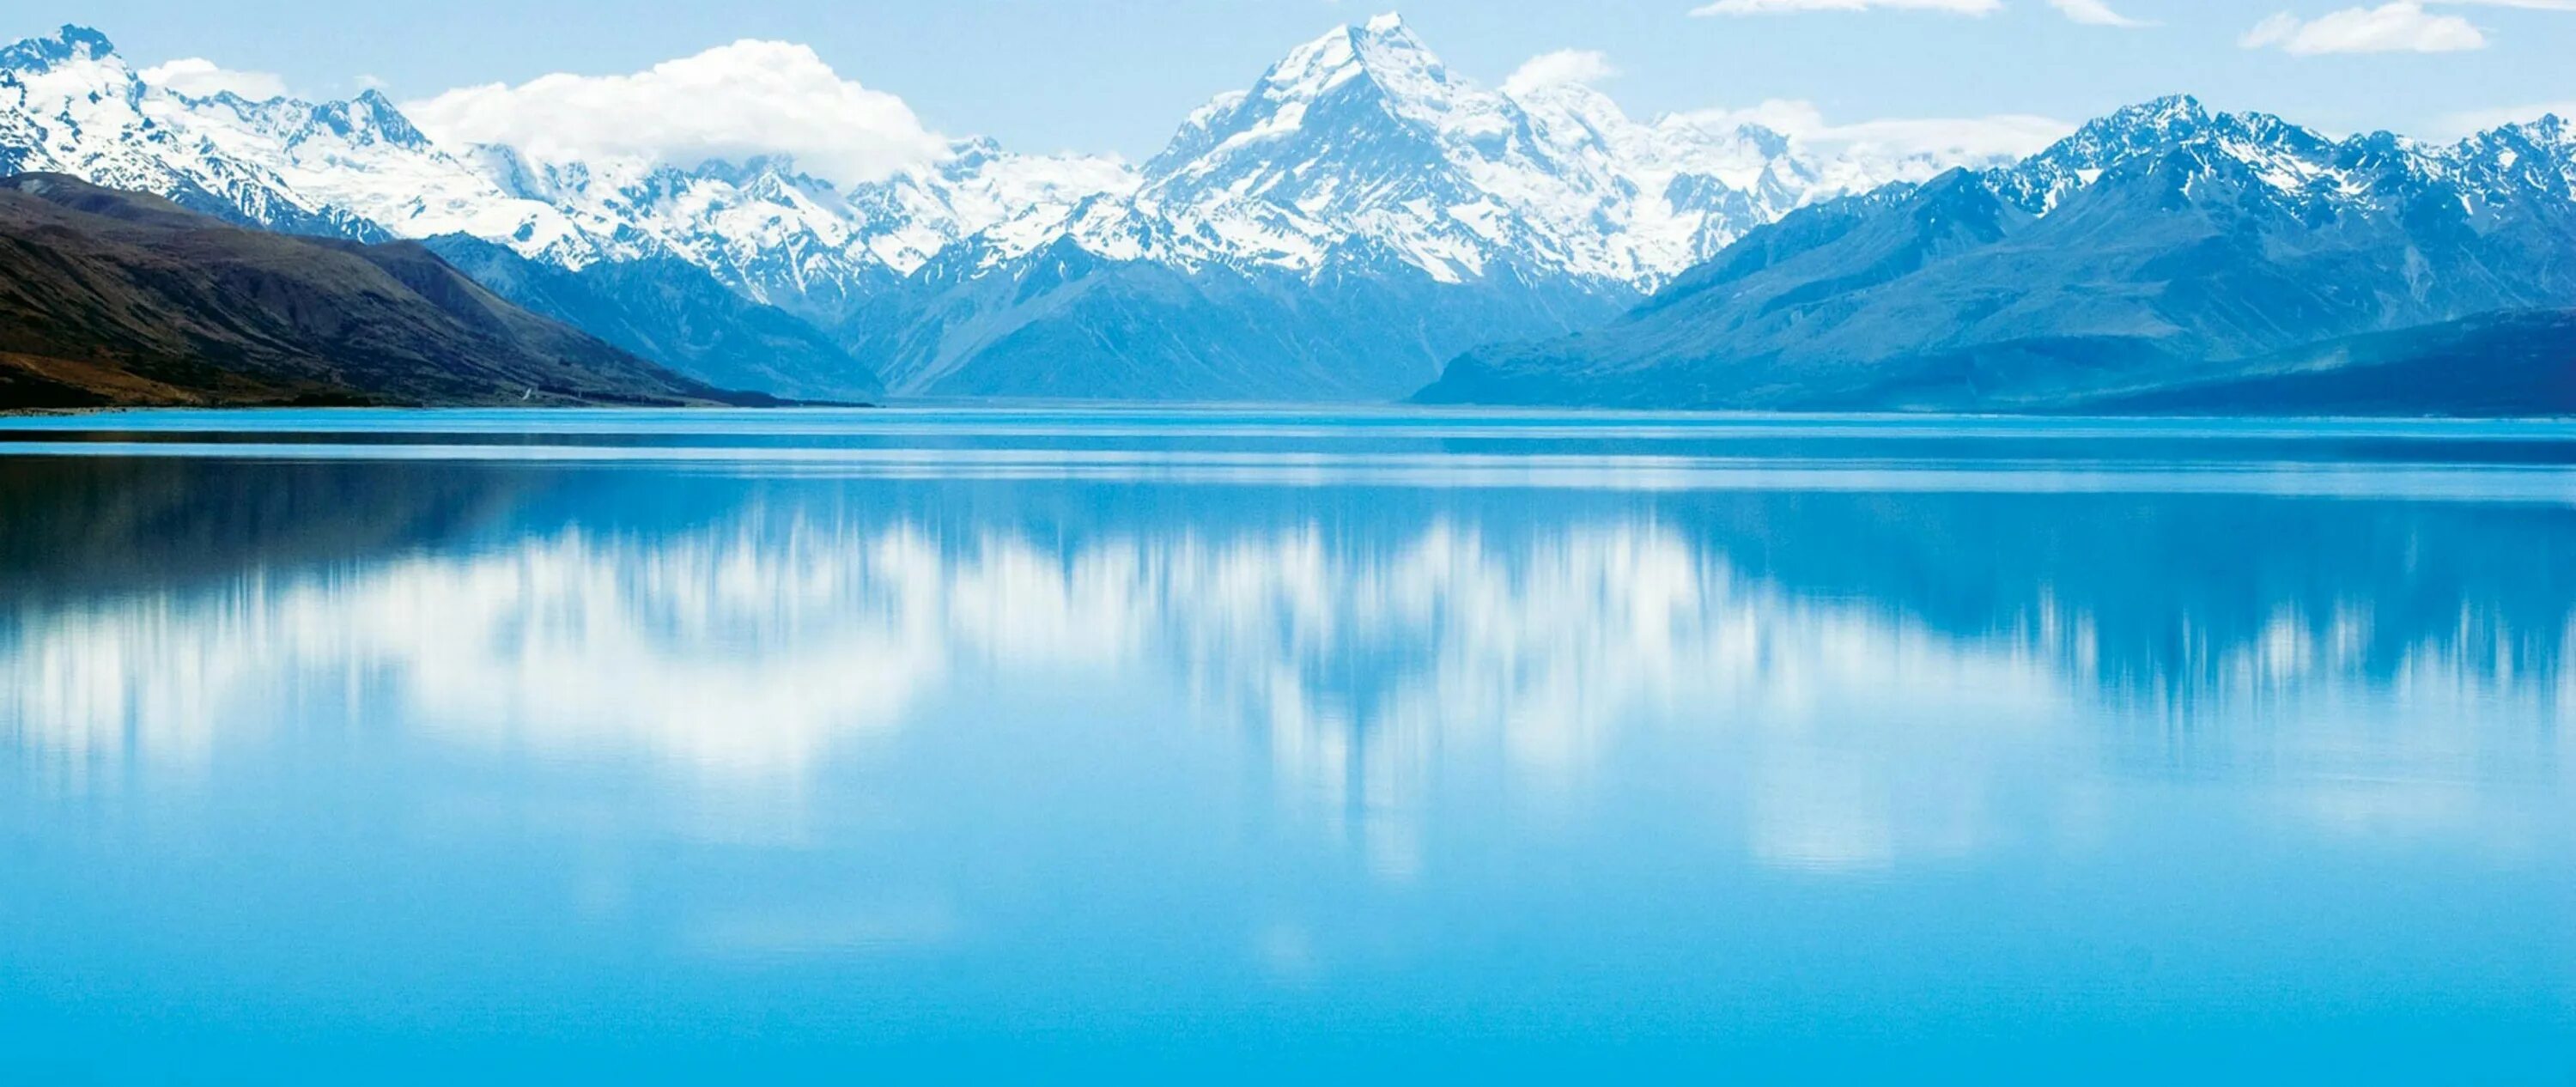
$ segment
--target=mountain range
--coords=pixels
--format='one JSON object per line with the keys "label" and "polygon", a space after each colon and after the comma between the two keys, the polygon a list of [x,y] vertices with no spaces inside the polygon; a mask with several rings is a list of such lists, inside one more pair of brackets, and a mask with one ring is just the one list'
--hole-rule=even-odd
{"label": "mountain range", "polygon": [[130,405],[373,404],[760,404],[770,397],[724,393],[496,297],[415,241],[368,243],[294,236],[239,227],[150,195],[106,189],[64,175],[28,172],[0,179],[0,408]]}
{"label": "mountain range", "polygon": [[[938,163],[841,185],[778,157],[679,166],[640,158],[573,159],[493,145],[440,146],[374,91],[342,103],[193,95],[150,83],[95,32],[75,27],[0,49],[0,173],[47,169],[149,193],[250,226],[364,242],[414,238],[497,294],[701,381],[807,399],[911,396],[1553,403],[1667,407],[2045,410],[2208,401],[2216,389],[2332,404],[2401,373],[2438,374],[2467,345],[2558,367],[2576,298],[2576,129],[2550,118],[2437,145],[2378,132],[2337,139],[2264,114],[2216,112],[2185,96],[2145,103],[2094,121],[2026,160],[1822,148],[1732,115],[1676,115],[1641,123],[1582,82],[1517,80],[1489,89],[1453,73],[1395,16],[1381,16],[1299,45],[1249,85],[1195,110],[1151,160],[1016,154],[984,139],[955,141]],[[2424,412],[2493,402],[2493,387],[2419,399]]]}
{"label": "mountain range", "polygon": [[150,83],[97,32],[75,27],[0,49],[0,171],[50,170],[165,196],[185,206],[263,228],[360,240],[419,239],[510,299],[707,381],[796,396],[1009,395],[1132,398],[1392,399],[1422,386],[1456,353],[1496,340],[1559,334],[1607,321],[1749,230],[1809,202],[1936,174],[1953,162],[1919,155],[1824,153],[1755,123],[1689,116],[1634,122],[1602,94],[1575,82],[1487,89],[1453,74],[1394,16],[1334,30],[1293,50],[1245,90],[1222,95],[1186,119],[1164,151],[1140,166],[1100,157],[1015,155],[985,140],[959,140],[940,163],[849,186],[831,184],[782,157],[678,166],[639,159],[541,159],[504,146],[438,146],[375,91],[342,103],[193,95]]}
{"label": "mountain range", "polygon": [[[2498,128],[2453,144],[2422,144],[2381,132],[2337,140],[2266,115],[2216,113],[2184,96],[2122,110],[2019,164],[1947,174],[1801,209],[1750,234],[1613,323],[1552,341],[1485,347],[1453,363],[1422,400],[1775,409],[2048,410],[2189,403],[2201,410],[2330,410],[2397,371],[2422,379],[2406,411],[2482,413],[2498,408],[2496,381],[2559,392],[2517,410],[2576,411],[2576,346],[2565,311],[2576,310],[2576,130],[2554,117]],[[2527,358],[2540,372],[2494,372],[2478,362],[2491,357]],[[2176,401],[2158,390],[2200,389]],[[2366,351],[2340,341],[2370,336]]]}

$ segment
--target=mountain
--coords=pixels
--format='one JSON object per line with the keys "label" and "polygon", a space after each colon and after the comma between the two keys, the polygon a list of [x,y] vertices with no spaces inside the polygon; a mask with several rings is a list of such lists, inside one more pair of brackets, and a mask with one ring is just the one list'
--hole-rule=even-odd
{"label": "mountain", "polygon": [[[2186,97],[2123,109],[2023,162],[1817,204],[1756,230],[1607,327],[1545,342],[1484,348],[1454,360],[1421,400],[1753,408],[2050,410],[2174,382],[2219,387],[2335,341],[2513,310],[2576,308],[2576,130],[2555,118],[2497,129],[2451,145],[2425,145],[2381,132],[2338,141],[2267,115],[2213,113]],[[2427,390],[2424,411],[2480,398],[2467,390]]]}
{"label": "mountain", "polygon": [[1191,116],[1160,155],[1144,165],[1137,194],[1126,202],[1094,204],[1076,215],[1066,232],[1103,256],[1148,258],[1188,269],[1215,263],[1311,271],[1351,257],[1400,260],[1444,282],[1469,282],[1498,267],[1636,291],[1651,290],[1747,231],[1814,199],[1938,173],[1938,163],[1821,159],[1777,132],[1744,122],[1681,114],[1646,125],[1628,119],[1610,99],[1580,82],[1546,81],[1488,89],[1455,75],[1394,15],[1332,31],[1292,50],[1245,91],[1223,94]]}
{"label": "mountain", "polygon": [[[863,398],[879,389],[873,372],[815,332],[781,334],[780,319],[746,296],[676,314],[667,308],[675,298],[714,298],[696,282],[713,274],[702,264],[674,257],[677,241],[578,203],[553,203],[514,192],[490,174],[489,154],[453,153],[430,142],[385,96],[371,90],[347,102],[309,103],[283,97],[256,103],[227,92],[197,97],[149,84],[96,31],[67,26],[57,35],[0,47],[0,174],[52,170],[118,189],[157,193],[189,209],[262,229],[367,242],[459,236],[486,240],[525,260],[580,277],[601,266],[637,264],[585,284],[586,306],[553,314],[581,321],[618,344],[702,380],[723,385],[751,372],[735,345],[786,340],[796,345],[777,365],[795,375],[776,388],[799,396]],[[632,336],[631,328],[686,323],[689,335]],[[521,286],[516,277],[494,280],[506,295]],[[477,262],[476,269],[511,267],[514,262]],[[519,298],[544,310],[548,296]]]}
{"label": "mountain", "polygon": [[1759,126],[1683,117],[1640,125],[1591,88],[1563,82],[1490,91],[1454,75],[1396,16],[1340,28],[1294,49],[1244,91],[1222,95],[1191,116],[1162,152],[1140,167],[1133,190],[1080,202],[1051,242],[1032,248],[962,242],[943,252],[851,328],[861,355],[878,360],[892,387],[909,392],[1156,398],[1391,399],[1422,385],[1456,351],[1499,339],[1561,333],[1606,320],[1697,259],[1802,202],[1934,167],[1924,163],[1823,163]]}
{"label": "mountain", "polygon": [[2576,415],[2576,310],[2497,312],[2420,327],[2332,340],[2199,373],[2169,374],[2135,389],[2104,391],[2068,402],[2063,410],[2103,414],[2127,414],[2500,417]]}
{"label": "mountain", "polygon": [[[98,33],[75,27],[0,50],[0,170],[52,170],[165,195],[188,207],[266,228],[360,240],[427,239],[499,292],[699,378],[813,397],[900,393],[1130,397],[1389,398],[1418,387],[1450,355],[1485,342],[1566,332],[1608,319],[1749,230],[1814,201],[1937,174],[1950,158],[1813,148],[1771,129],[1718,113],[1636,122],[1579,81],[1517,78],[1491,90],[1452,74],[1399,19],[1389,16],[1335,30],[1293,50],[1245,90],[1222,95],[1189,118],[1162,152],[1139,168],[1102,156],[1013,154],[986,140],[958,140],[938,162],[842,186],[779,157],[686,164],[435,144],[378,93],[329,103],[187,95],[143,80]],[[770,308],[821,331],[821,338],[780,325]],[[707,279],[749,306],[726,304],[705,290]]]}
{"label": "mountain", "polygon": [[245,229],[154,196],[101,188],[64,175],[36,173],[0,179],[0,408],[149,404],[671,404],[766,401],[706,386],[502,301],[414,242],[369,244]]}
{"label": "mountain", "polygon": [[577,328],[646,359],[687,359],[689,376],[724,388],[765,390],[776,395],[816,401],[873,399],[884,391],[875,374],[815,327],[776,308],[756,303],[727,288],[705,269],[675,257],[653,256],[593,263],[574,269],[523,256],[503,246],[459,233],[427,238],[422,244],[496,294],[526,309]]}
{"label": "mountain", "polygon": [[1493,276],[1464,287],[1393,259],[1330,265],[1311,274],[1226,266],[1182,267],[1155,260],[1101,256],[1067,237],[1025,257],[993,267],[976,266],[971,249],[944,256],[881,303],[890,313],[858,324],[876,338],[860,342],[861,354],[889,359],[895,387],[927,395],[1214,401],[1389,400],[1419,386],[1444,351],[1513,329],[1561,330],[1613,315],[1615,306],[1562,280]]}
{"label": "mountain", "polygon": [[[941,163],[840,189],[780,156],[711,162],[684,169],[638,157],[597,160],[536,159],[504,146],[476,146],[466,152],[472,163],[514,198],[534,200],[598,224],[623,242],[602,252],[615,260],[662,254],[699,266],[743,296],[827,325],[842,320],[857,306],[915,271],[952,243],[973,236],[1014,255],[1036,247],[1083,200],[1132,187],[1132,173],[1115,160],[1080,156],[1025,156],[1006,153],[987,139],[954,142]],[[552,255],[512,246],[533,259],[566,263]]]}

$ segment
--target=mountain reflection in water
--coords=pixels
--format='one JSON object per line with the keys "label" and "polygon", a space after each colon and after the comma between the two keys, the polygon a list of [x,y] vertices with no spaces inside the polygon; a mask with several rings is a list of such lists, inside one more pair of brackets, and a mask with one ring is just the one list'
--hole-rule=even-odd
{"label": "mountain reflection in water", "polygon": [[[2336,707],[2337,757],[2413,768],[2510,756],[2548,735],[2467,725],[2454,714],[2511,712],[2537,727],[2576,691],[2576,510],[2209,496],[1726,494],[1626,499],[1259,493],[1165,506],[1113,488],[1024,499],[1011,486],[980,487],[962,507],[942,487],[502,475],[460,515],[478,468],[363,464],[304,466],[286,489],[323,487],[331,500],[262,513],[256,537],[208,527],[280,488],[270,465],[101,462],[47,465],[57,475],[21,489],[12,559],[61,554],[135,579],[73,594],[32,568],[0,639],[6,719],[74,776],[119,760],[189,765],[318,688],[339,692],[350,720],[403,722],[456,742],[584,757],[643,754],[710,782],[788,784],[837,747],[903,729],[931,702],[963,692],[1122,687],[1178,690],[1203,726],[1240,731],[1320,815],[1388,823],[1372,841],[1401,841],[1441,760],[1492,757],[1543,791],[1581,790],[1596,752],[1623,728],[1789,736],[1868,720],[1879,741],[1863,782],[1756,782],[1752,800],[1797,793],[1798,820],[1756,850],[1792,860],[1887,860],[1894,832],[1830,801],[1875,793],[1930,747],[1947,774],[1979,752],[2043,741],[2146,767],[2266,757],[2285,737],[2227,730],[2288,700]],[[102,472],[165,505],[118,519],[132,537],[55,542],[46,531],[97,533],[101,518],[44,512],[70,475]],[[176,560],[205,567],[173,585],[152,577]],[[2074,717],[2116,722],[2105,735],[2069,732]]]}
{"label": "mountain reflection in water", "polygon": [[[1630,931],[1617,949],[1550,958],[1551,936],[1521,936],[1567,976],[1629,987],[1681,1016],[1710,981],[1613,970],[1628,955],[1726,944],[1652,909],[1595,904],[1581,884],[1693,869],[1892,889],[1988,868],[2042,879],[2065,856],[2158,872],[2170,847],[2288,857],[2326,842],[2442,855],[2404,865],[2522,871],[2564,889],[2576,782],[2559,749],[2562,708],[2576,703],[2576,506],[2550,501],[2148,490],[1540,489],[855,477],[653,465],[70,457],[0,460],[0,749],[27,804],[208,815],[246,765],[293,805],[296,765],[376,779],[406,836],[666,840],[725,850],[898,850],[858,906],[810,903],[816,879],[733,867],[735,900],[651,922],[677,955],[781,963],[872,948],[947,948],[1059,930],[1013,913],[1034,885],[1146,975],[1231,991],[1192,951],[1125,942],[1104,913],[1151,886],[1101,892],[1042,861],[1007,878],[990,870],[1079,824],[1134,861],[1170,904],[1237,898],[1247,961],[1280,985],[1460,952],[1429,931],[1358,931],[1290,905],[1328,857],[1452,920],[1496,909],[1487,869],[1554,857],[1520,906]],[[598,924],[669,888],[633,860],[610,863],[561,908]],[[2576,984],[2576,959],[2543,957],[2511,1024],[2554,1026]],[[1038,987],[1063,1000],[1151,1008],[1154,1000],[1040,955]],[[2549,931],[2532,904],[2508,908],[2504,932]],[[950,996],[948,1030],[976,1037],[964,997]],[[939,843],[882,844],[927,824]],[[2437,969],[2422,992],[2458,995]]]}

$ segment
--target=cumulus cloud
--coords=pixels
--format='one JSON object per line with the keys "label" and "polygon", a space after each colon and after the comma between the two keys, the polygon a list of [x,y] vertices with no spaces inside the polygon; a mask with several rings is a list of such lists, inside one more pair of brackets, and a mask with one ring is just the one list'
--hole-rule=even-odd
{"label": "cumulus cloud", "polygon": [[1618,72],[1604,53],[1594,50],[1566,49],[1538,55],[1521,65],[1503,82],[1503,91],[1516,97],[1544,88],[1572,84],[1593,85],[1616,76]]}
{"label": "cumulus cloud", "polygon": [[1825,11],[1908,10],[1930,11],[1973,16],[1984,16],[2002,10],[2002,0],[1716,0],[1691,11],[1692,16],[1736,16]]}
{"label": "cumulus cloud", "polygon": [[2049,4],[2071,21],[2088,25],[2124,28],[2140,28],[2155,25],[2125,15],[2111,8],[2105,0],[2048,0]]}
{"label": "cumulus cloud", "polygon": [[164,87],[190,97],[208,97],[227,91],[253,101],[261,101],[284,96],[288,91],[281,77],[272,73],[226,69],[205,58],[181,58],[143,69],[139,75],[148,83]]}
{"label": "cumulus cloud", "polygon": [[2454,52],[2485,48],[2487,40],[2482,31],[2463,17],[2428,12],[2421,3],[2403,0],[2372,8],[2349,8],[2306,20],[2287,12],[2277,13],[2253,27],[2239,42],[2246,49],[2275,49],[2298,56],[2358,53],[2416,52]]}
{"label": "cumulus cloud", "polygon": [[1720,127],[1744,123],[1759,124],[1816,148],[1849,153],[1863,158],[1920,159],[1948,163],[1973,163],[2014,159],[2034,154],[2070,134],[2075,125],[2039,115],[2010,114],[1957,118],[1894,118],[1845,123],[1831,123],[1814,103],[1797,100],[1771,100],[1746,109],[1709,111],[1683,115],[1692,124]]}
{"label": "cumulus cloud", "polygon": [[2555,116],[2565,121],[2576,121],[2576,98],[2565,101],[2527,104],[2453,113],[2443,117],[2438,121],[2433,134],[2444,138],[2460,138],[2506,125],[2536,121],[2544,117]]}
{"label": "cumulus cloud", "polygon": [[806,45],[746,39],[627,75],[593,76],[554,73],[514,86],[494,84],[457,89],[402,107],[420,128],[441,142],[503,144],[539,160],[639,155],[686,168],[711,160],[789,154],[805,169],[844,184],[877,179],[908,166],[934,161],[945,153],[946,141],[928,129],[901,98],[843,78]]}
{"label": "cumulus cloud", "polygon": [[[1691,11],[1693,16],[1739,16],[1834,11],[1904,10],[1925,11],[1980,17],[2003,11],[2003,0],[1715,0]],[[2092,25],[2132,28],[2154,25],[2122,14],[2111,7],[2108,0],[2045,0],[2072,21]],[[2498,0],[2502,2],[2544,3],[2572,2],[2576,0]]]}

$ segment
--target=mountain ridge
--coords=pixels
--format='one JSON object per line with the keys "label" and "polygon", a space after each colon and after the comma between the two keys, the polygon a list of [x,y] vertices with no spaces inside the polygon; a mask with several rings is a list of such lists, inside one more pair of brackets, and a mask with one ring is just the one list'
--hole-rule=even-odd
{"label": "mountain ridge", "polygon": [[1615,322],[1576,336],[1465,352],[1417,397],[1428,402],[1581,403],[1722,408],[2036,410],[2164,375],[2209,380],[2210,370],[2340,338],[2457,321],[2483,313],[2576,306],[2576,159],[2576,140],[2558,118],[2501,127],[2445,146],[2374,132],[2337,141],[2268,115],[2215,113],[2180,95],[2121,110],[2022,162],[1808,207],[1759,230]]}
{"label": "mountain ridge", "polygon": [[504,146],[440,147],[379,93],[335,103],[192,96],[147,85],[97,32],[74,29],[0,49],[0,165],[116,178],[246,223],[359,240],[420,237],[504,295],[704,379],[811,397],[1035,395],[1094,399],[1487,400],[1708,406],[1988,406],[2079,394],[2153,370],[2261,357],[2320,340],[2567,303],[2566,209],[2576,206],[2576,134],[2555,117],[2434,144],[2379,132],[2334,139],[2267,114],[2215,112],[2184,94],[2124,107],[2025,157],[1824,149],[1738,116],[1676,114],[1639,122],[1580,80],[1513,79],[1491,89],[1457,75],[1392,14],[1337,28],[1291,49],[1244,88],[1213,96],[1149,160],[1019,155],[981,138],[955,141],[941,161],[848,186],[809,175],[783,156],[677,165],[636,158],[535,157]]}
{"label": "mountain ridge", "polygon": [[765,404],[768,397],[731,393],[693,381],[500,300],[415,242],[366,243],[300,237],[242,228],[155,196],[100,188],[66,175],[22,174],[0,180],[0,408],[168,404]]}
{"label": "mountain ridge", "polygon": [[[1164,361],[1187,366],[1190,329],[1292,320],[1279,342],[1342,343],[1323,355],[1270,352],[1239,385],[1302,397],[1394,396],[1482,338],[1554,333],[1609,315],[1749,227],[1809,199],[1931,169],[1931,162],[1829,162],[1748,121],[1631,121],[1598,92],[1570,85],[1491,90],[1452,75],[1397,16],[1381,16],[1298,45],[1248,90],[1217,96],[1142,168],[1095,156],[1018,156],[986,140],[958,140],[941,163],[843,187],[808,176],[783,157],[680,166],[639,159],[539,159],[505,146],[437,147],[378,93],[336,103],[189,96],[146,84],[99,33],[72,28],[16,46],[0,72],[0,153],[14,169],[53,169],[171,195],[201,209],[274,229],[368,240],[467,236],[575,274],[616,263],[691,264],[735,293],[816,326],[855,360],[811,357],[776,375],[781,392],[872,390],[876,370],[906,393],[943,392],[910,376],[967,373],[978,388],[1040,378],[1021,365],[982,361],[974,340],[943,344],[925,333],[944,327],[1053,324],[1063,345],[1098,344],[1102,371],[1152,375],[1143,345],[1110,341],[1134,322],[1086,309],[1091,291],[1037,314],[1012,307],[960,324],[940,318],[1001,293],[990,286],[943,294],[940,277],[1032,283],[1055,243],[1071,239],[1121,286],[1100,294],[1170,302]],[[648,285],[590,284],[598,330],[616,336],[651,322],[653,306],[693,289],[665,280]],[[1435,301],[1472,316],[1370,345],[1334,326],[1368,313]],[[1205,310],[1219,298],[1273,298],[1330,283],[1350,304],[1276,307],[1257,319]],[[670,353],[656,358],[712,379],[747,373],[738,361]],[[1347,132],[1385,153],[1374,161],[1332,158],[1334,137]],[[1366,175],[1384,183],[1328,191],[1282,178]],[[1151,384],[1121,379],[1089,396],[1156,396]],[[745,342],[762,334],[747,327],[709,342]],[[1236,192],[1230,183],[1260,175],[1268,185]],[[882,322],[919,319],[925,329],[886,329]],[[1345,130],[1321,127],[1338,106]]]}

